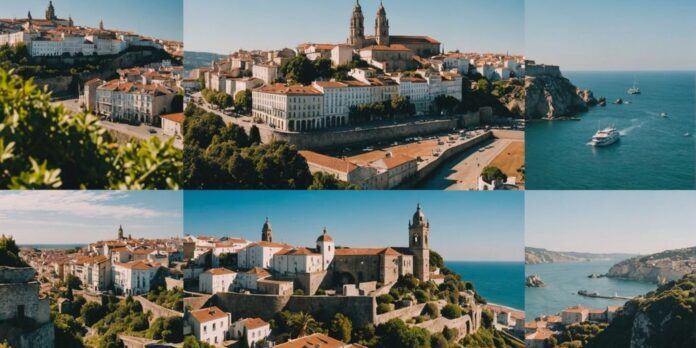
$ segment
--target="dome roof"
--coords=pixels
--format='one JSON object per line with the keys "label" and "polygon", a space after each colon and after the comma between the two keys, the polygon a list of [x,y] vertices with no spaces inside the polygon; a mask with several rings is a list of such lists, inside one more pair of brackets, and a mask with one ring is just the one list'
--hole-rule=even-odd
{"label": "dome roof", "polygon": [[426,218],[422,210],[421,209],[420,204],[418,203],[416,211],[413,215],[412,222],[413,225],[418,225],[423,224],[426,222]]}
{"label": "dome roof", "polygon": [[271,225],[267,216],[266,219],[262,229],[262,231],[268,231],[272,229]]}
{"label": "dome roof", "polygon": [[334,241],[332,237],[327,233],[327,229],[325,228],[324,227],[323,234],[318,237],[316,241],[319,242],[332,242]]}

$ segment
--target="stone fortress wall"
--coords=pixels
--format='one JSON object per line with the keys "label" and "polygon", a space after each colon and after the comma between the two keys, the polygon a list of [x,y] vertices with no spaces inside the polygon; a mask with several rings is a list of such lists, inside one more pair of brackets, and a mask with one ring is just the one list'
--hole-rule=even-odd
{"label": "stone fortress wall", "polygon": [[0,323],[20,317],[23,317],[28,326],[18,330],[12,330],[13,324],[9,323],[10,329],[0,331],[0,342],[6,341],[13,347],[19,348],[30,347],[52,347],[54,340],[54,327],[50,317],[49,297],[39,298],[39,282],[35,279],[36,271],[30,267],[0,267],[0,299],[6,299],[0,302]]}
{"label": "stone fortress wall", "polygon": [[529,64],[525,66],[525,72],[526,76],[531,77],[545,76],[556,77],[562,77],[561,71],[559,66],[553,65],[549,65],[541,64],[539,65],[535,64]]}
{"label": "stone fortress wall", "polygon": [[163,317],[163,318],[170,317],[183,317],[183,313],[163,307],[146,299],[145,297],[141,296],[135,296],[134,299],[139,302],[142,306],[144,313],[149,311],[153,314],[150,319],[151,322],[158,318]]}

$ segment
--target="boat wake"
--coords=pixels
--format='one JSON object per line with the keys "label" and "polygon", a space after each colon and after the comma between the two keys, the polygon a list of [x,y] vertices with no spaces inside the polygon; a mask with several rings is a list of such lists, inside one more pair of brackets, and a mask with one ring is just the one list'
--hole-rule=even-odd
{"label": "boat wake", "polygon": [[643,123],[642,122],[637,124],[636,124],[620,130],[619,132],[621,136],[625,136],[635,129],[642,127]]}

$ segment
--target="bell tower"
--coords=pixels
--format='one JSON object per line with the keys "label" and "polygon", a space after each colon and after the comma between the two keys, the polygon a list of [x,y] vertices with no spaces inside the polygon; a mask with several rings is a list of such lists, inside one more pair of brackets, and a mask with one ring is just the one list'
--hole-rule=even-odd
{"label": "bell tower", "polygon": [[414,260],[413,273],[420,281],[428,281],[430,273],[429,254],[429,223],[426,218],[421,209],[420,205],[418,203],[416,211],[413,216],[411,221],[409,221],[409,249],[413,255]]}
{"label": "bell tower", "polygon": [[52,1],[49,1],[49,5],[47,9],[45,14],[46,18],[46,20],[53,20],[57,19],[56,15],[55,14],[55,9],[52,3]]}
{"label": "bell tower", "polygon": [[268,217],[267,217],[264,224],[262,228],[262,241],[268,242],[272,242],[272,228],[270,223]]}
{"label": "bell tower", "polygon": [[380,6],[377,12],[375,23],[375,34],[376,42],[378,45],[382,45],[389,46],[389,24],[383,4],[380,1]]}
{"label": "bell tower", "polygon": [[124,232],[122,226],[123,225],[120,225],[118,231],[118,238],[119,240],[123,240],[124,238]]}
{"label": "bell tower", "polygon": [[364,18],[360,4],[358,0],[356,2],[350,21],[348,44],[349,44],[355,48],[362,48],[365,38],[364,31]]}

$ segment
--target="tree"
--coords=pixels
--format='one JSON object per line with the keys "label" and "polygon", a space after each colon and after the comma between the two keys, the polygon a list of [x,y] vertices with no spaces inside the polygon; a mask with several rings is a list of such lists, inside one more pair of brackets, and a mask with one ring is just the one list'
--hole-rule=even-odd
{"label": "tree", "polygon": [[353,326],[351,320],[346,316],[340,313],[337,313],[331,322],[331,326],[329,332],[330,336],[344,342],[351,342],[351,335]]}
{"label": "tree", "polygon": [[[0,266],[17,267],[25,267],[29,266],[19,257],[19,249],[15,241],[12,236],[6,236],[3,234],[0,238]],[[0,156],[0,164],[3,162]],[[0,172],[0,177],[2,174]],[[0,143],[1,146],[1,140]]]}
{"label": "tree", "polygon": [[312,175],[313,177],[312,184],[307,188],[310,190],[352,190],[357,189],[357,186],[348,183],[343,181],[339,180],[335,175],[322,172],[317,172]]}
{"label": "tree", "polygon": [[327,58],[320,58],[314,61],[314,65],[316,72],[316,77],[327,79],[331,78],[334,72],[332,68],[332,61]]}
{"label": "tree", "polygon": [[261,144],[261,137],[259,128],[255,125],[252,125],[249,135],[249,140],[250,144],[255,145]]}
{"label": "tree", "polygon": [[147,337],[154,339],[162,339],[167,342],[174,343],[178,343],[184,341],[183,332],[183,319],[180,317],[160,317],[154,320],[148,330]]}
{"label": "tree", "polygon": [[432,250],[430,250],[429,257],[430,265],[433,267],[439,268],[443,268],[444,266],[444,260],[440,254]]}
{"label": "tree", "polygon": [[449,344],[448,340],[444,337],[442,333],[436,333],[431,335],[431,347],[434,348],[448,348]]}
{"label": "tree", "polygon": [[72,274],[68,274],[67,278],[66,279],[66,284],[69,290],[70,289],[81,289],[82,283],[81,279],[78,277]]}
{"label": "tree", "polygon": [[420,347],[427,348],[431,347],[430,334],[424,329],[415,327],[409,328],[401,319],[391,319],[386,323],[379,325],[376,330],[377,335],[380,337],[377,347]]}
{"label": "tree", "polygon": [[507,175],[501,171],[498,167],[492,166],[486,166],[483,170],[481,175],[483,180],[488,183],[493,183],[493,181],[501,182],[505,182],[507,179]]}
{"label": "tree", "polygon": [[477,81],[477,90],[484,93],[489,93],[490,89],[490,85],[488,81],[484,78],[482,78]]}
{"label": "tree", "polygon": [[314,64],[304,55],[298,55],[289,60],[282,65],[281,66],[280,70],[287,80],[291,82],[306,85],[310,84],[318,76]]}
{"label": "tree", "polygon": [[494,314],[490,311],[486,309],[484,309],[481,314],[481,323],[483,327],[487,328],[491,328],[493,324],[494,318]]}
{"label": "tree", "polygon": [[439,308],[436,303],[432,302],[429,303],[428,302],[424,308],[424,313],[428,315],[433,319],[439,317],[440,312]]}
{"label": "tree", "polygon": [[462,313],[461,307],[460,306],[455,304],[450,303],[446,305],[441,309],[441,315],[446,318],[451,319],[455,319],[461,317]]}
{"label": "tree", "polygon": [[55,106],[51,103],[49,95],[38,88],[30,81],[24,81],[18,76],[9,74],[0,68],[0,122],[4,125],[0,130],[0,173],[0,188],[23,189],[105,189],[174,189],[179,188],[182,152],[173,147],[173,139],[163,142],[156,137],[141,141],[133,141],[119,145],[99,123],[97,116],[83,113],[69,114],[60,106]]}
{"label": "tree", "polygon": [[240,109],[246,111],[250,110],[252,106],[252,93],[250,90],[246,89],[236,93],[234,100],[234,104],[235,108]]}
{"label": "tree", "polygon": [[57,314],[53,321],[54,326],[55,344],[56,347],[76,348],[80,348],[84,347],[82,336],[86,331],[82,325],[78,322],[72,316],[64,314]]}
{"label": "tree", "polygon": [[86,326],[91,326],[103,318],[106,314],[104,308],[99,304],[94,302],[90,302],[86,304],[81,308],[81,317]]}

